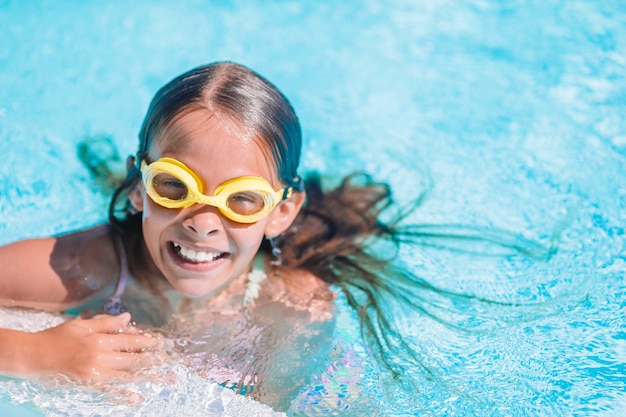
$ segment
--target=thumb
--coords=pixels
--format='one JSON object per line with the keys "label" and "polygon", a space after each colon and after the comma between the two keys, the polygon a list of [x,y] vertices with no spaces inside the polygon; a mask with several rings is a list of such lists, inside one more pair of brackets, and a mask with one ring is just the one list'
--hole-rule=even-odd
{"label": "thumb", "polygon": [[114,333],[119,332],[125,328],[128,327],[131,317],[130,313],[125,312],[116,316],[106,315],[99,315],[98,317],[86,320],[84,321],[89,323],[88,325],[90,332],[99,333]]}

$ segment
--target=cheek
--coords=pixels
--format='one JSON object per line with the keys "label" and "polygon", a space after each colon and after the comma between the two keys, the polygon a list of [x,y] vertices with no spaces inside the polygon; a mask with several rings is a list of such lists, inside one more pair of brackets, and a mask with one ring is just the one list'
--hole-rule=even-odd
{"label": "cheek", "polygon": [[173,216],[170,210],[159,207],[151,202],[144,202],[144,210],[142,216],[142,226],[144,239],[148,248],[153,255],[153,247],[159,247],[159,237],[162,231],[171,223]]}
{"label": "cheek", "polygon": [[257,248],[260,244],[264,236],[262,228],[255,227],[248,229],[231,229],[230,234],[232,236],[233,240],[237,241],[238,245],[242,248],[250,249],[251,248]]}
{"label": "cheek", "polygon": [[231,238],[236,244],[238,248],[238,252],[245,257],[244,261],[248,262],[252,260],[256,254],[260,246],[264,236],[264,232],[265,224],[260,222],[247,228],[231,228],[229,234]]}
{"label": "cheek", "polygon": [[155,223],[162,223],[171,222],[176,216],[177,210],[169,209],[161,206],[155,203],[148,197],[144,195],[143,202],[143,213],[142,218],[145,224],[146,220],[147,221]]}

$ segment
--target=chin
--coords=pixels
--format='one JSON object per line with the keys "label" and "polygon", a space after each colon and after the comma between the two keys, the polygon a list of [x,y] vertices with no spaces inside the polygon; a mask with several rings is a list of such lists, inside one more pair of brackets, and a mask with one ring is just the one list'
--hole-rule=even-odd
{"label": "chin", "polygon": [[174,288],[182,295],[189,298],[199,298],[207,296],[213,296],[218,294],[225,288],[226,284],[225,283],[217,287],[212,286],[209,288],[201,286],[193,285],[175,285]]}
{"label": "chin", "polygon": [[192,298],[200,298],[208,295],[215,292],[217,291],[214,289],[206,290],[194,289],[180,288],[176,288],[176,289],[179,293],[185,297]]}

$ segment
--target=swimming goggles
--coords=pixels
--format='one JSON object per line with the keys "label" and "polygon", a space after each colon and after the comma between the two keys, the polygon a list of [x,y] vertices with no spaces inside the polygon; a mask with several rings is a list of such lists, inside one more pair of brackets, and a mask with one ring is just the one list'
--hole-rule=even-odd
{"label": "swimming goggles", "polygon": [[293,188],[288,187],[275,191],[269,183],[261,177],[247,176],[232,179],[223,183],[216,188],[213,196],[203,195],[203,182],[197,174],[183,163],[173,158],[163,157],[149,164],[142,160],[141,167],[142,179],[147,193],[154,202],[164,207],[173,209],[189,207],[194,204],[203,204],[215,207],[228,219],[241,223],[254,223],[268,215],[282,200],[290,197]]}

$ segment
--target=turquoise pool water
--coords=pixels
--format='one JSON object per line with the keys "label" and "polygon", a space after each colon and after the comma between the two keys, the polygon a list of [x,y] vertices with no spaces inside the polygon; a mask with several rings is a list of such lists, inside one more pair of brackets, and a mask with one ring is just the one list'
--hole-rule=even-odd
{"label": "turquoise pool water", "polygon": [[[437,313],[473,331],[465,332],[443,326],[416,312],[405,312],[397,319],[436,377],[430,378],[420,369],[407,369],[415,385],[410,389],[388,384],[384,373],[364,355],[350,312],[341,305],[335,350],[301,390],[288,414],[314,415],[539,416],[622,416],[626,411],[626,254],[625,250],[626,194],[626,6],[620,1],[375,0],[338,2],[260,1],[149,1],[0,1],[0,180],[0,243],[82,227],[104,220],[107,198],[96,192],[76,155],[76,144],[86,135],[110,134],[123,155],[134,152],[138,128],[152,94],[168,79],[198,64],[225,59],[241,62],[267,76],[290,97],[302,121],[306,139],[302,171],[317,169],[334,178],[362,168],[393,185],[400,203],[410,201],[431,177],[433,186],[426,203],[410,217],[411,222],[457,224],[506,229],[548,246],[553,233],[559,230],[558,251],[548,261],[516,256],[487,257],[429,248],[405,248],[401,260],[435,285],[514,304],[520,307],[460,306],[445,300],[435,300]],[[174,415],[175,411],[195,415],[222,415],[202,403],[210,388],[179,369],[182,384],[155,393],[154,399],[141,406],[112,408],[109,400],[77,388],[67,389],[8,379],[0,380],[3,416],[46,412],[50,415]]]}

